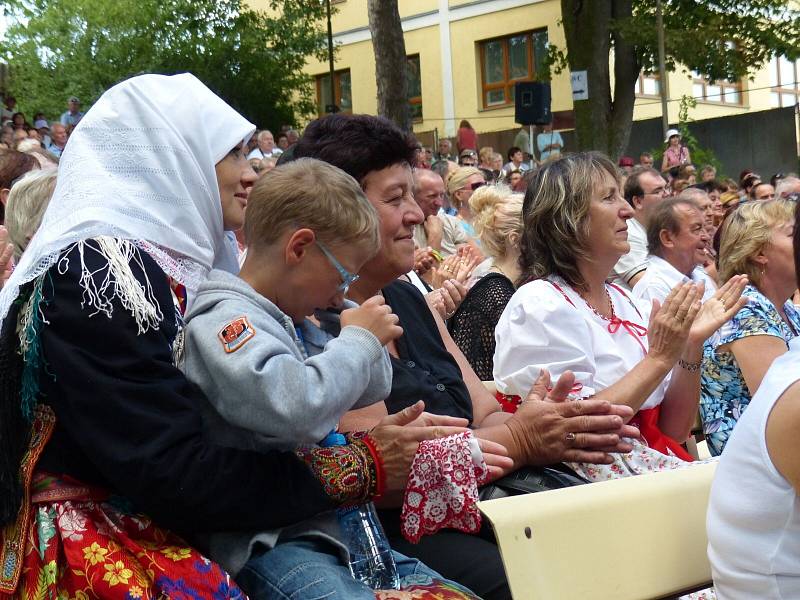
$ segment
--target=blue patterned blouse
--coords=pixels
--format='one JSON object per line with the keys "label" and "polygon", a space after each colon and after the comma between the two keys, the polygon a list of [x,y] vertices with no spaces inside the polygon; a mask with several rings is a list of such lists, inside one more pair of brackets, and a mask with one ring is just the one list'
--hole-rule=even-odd
{"label": "blue patterned blouse", "polygon": [[700,410],[704,431],[710,453],[715,456],[721,454],[731,432],[750,401],[751,396],[735,358],[732,352],[715,352],[719,346],[753,335],[769,335],[778,337],[787,342],[800,332],[800,312],[790,300],[783,307],[791,326],[784,321],[773,304],[754,286],[748,284],[743,293],[750,302],[705,343],[702,364]]}

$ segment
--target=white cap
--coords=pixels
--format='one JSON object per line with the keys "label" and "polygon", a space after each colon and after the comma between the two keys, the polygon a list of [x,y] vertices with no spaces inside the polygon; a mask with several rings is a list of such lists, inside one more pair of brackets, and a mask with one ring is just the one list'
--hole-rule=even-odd
{"label": "white cap", "polygon": [[664,141],[664,143],[667,143],[672,136],[676,136],[681,137],[681,136],[680,132],[676,129],[669,129],[666,133]]}

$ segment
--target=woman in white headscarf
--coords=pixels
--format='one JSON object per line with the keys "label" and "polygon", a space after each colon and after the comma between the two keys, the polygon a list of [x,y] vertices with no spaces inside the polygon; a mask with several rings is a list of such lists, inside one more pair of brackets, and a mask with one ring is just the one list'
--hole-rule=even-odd
{"label": "woman in white headscarf", "polygon": [[181,313],[210,268],[237,271],[235,241],[227,233],[242,226],[248,191],[255,178],[241,149],[255,128],[191,75],[168,76],[146,75],[127,80],[106,92],[75,128],[61,160],[56,190],[40,226],[0,295],[0,527],[0,592],[27,597],[149,598],[182,595],[204,598],[241,597],[241,592],[223,570],[137,512],[145,512],[159,524],[201,541],[212,533],[229,532],[230,544],[240,543],[247,532],[274,530],[350,501],[370,499],[384,482],[388,491],[402,491],[418,440],[434,437],[433,428],[401,428],[419,415],[419,409],[390,417],[366,437],[332,452],[260,453],[211,445],[203,434],[202,409],[207,400],[174,366],[181,351]]}

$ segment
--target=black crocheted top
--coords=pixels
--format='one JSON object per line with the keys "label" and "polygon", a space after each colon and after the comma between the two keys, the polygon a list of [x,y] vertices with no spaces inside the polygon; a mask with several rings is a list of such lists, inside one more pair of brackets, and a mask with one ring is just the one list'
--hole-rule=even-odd
{"label": "black crocheted top", "polygon": [[484,381],[493,380],[493,357],[495,349],[495,328],[502,313],[515,291],[513,283],[503,274],[490,272],[475,283],[452,318],[448,322],[448,327],[455,342],[462,351],[480,379]]}

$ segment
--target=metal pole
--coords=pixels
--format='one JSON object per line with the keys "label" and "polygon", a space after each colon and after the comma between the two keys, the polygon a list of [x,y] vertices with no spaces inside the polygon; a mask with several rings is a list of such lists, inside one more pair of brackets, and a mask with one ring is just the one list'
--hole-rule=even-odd
{"label": "metal pole", "polygon": [[667,82],[665,64],[665,45],[662,6],[662,0],[656,0],[656,8],[658,43],[659,77],[660,79],[659,85],[662,111],[662,123],[664,136],[669,128],[669,122],[667,96]]}
{"label": "metal pole", "polygon": [[330,0],[326,0],[327,24],[328,48],[330,87],[330,103],[334,108],[333,110],[325,112],[336,112],[335,83],[333,37],[331,15],[331,5]]}
{"label": "metal pole", "polygon": [[534,127],[531,123],[529,126],[529,154],[531,157],[531,168],[536,164],[536,157],[534,153]]}

